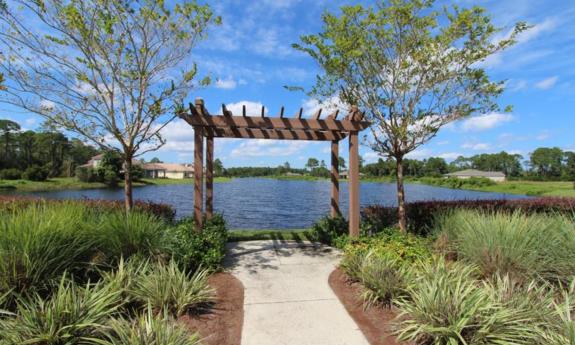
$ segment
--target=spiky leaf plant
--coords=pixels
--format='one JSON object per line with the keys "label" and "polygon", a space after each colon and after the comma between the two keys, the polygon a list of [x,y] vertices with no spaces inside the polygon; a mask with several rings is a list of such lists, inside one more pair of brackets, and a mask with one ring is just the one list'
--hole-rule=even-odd
{"label": "spiky leaf plant", "polygon": [[214,291],[208,284],[209,271],[201,269],[192,274],[180,269],[175,261],[171,260],[168,264],[152,264],[149,269],[139,273],[130,292],[135,301],[139,302],[143,306],[150,305],[155,312],[168,312],[174,316],[179,316],[189,311],[203,307],[214,300]]}
{"label": "spiky leaf plant", "polygon": [[7,344],[41,344],[45,345],[76,344],[92,343],[93,339],[97,336],[109,318],[115,314],[120,304],[120,293],[101,284],[81,286],[63,277],[50,299],[45,299],[35,293],[28,297],[23,297],[18,300],[16,316],[10,318],[0,319],[0,325]]}
{"label": "spiky leaf plant", "polygon": [[396,258],[386,255],[378,255],[370,251],[365,257],[361,266],[360,277],[360,281],[364,288],[362,294],[362,298],[365,302],[364,306],[367,308],[376,305],[381,304],[385,306],[391,306],[394,301],[398,298],[405,295],[405,291],[408,281],[408,271],[403,263]]}

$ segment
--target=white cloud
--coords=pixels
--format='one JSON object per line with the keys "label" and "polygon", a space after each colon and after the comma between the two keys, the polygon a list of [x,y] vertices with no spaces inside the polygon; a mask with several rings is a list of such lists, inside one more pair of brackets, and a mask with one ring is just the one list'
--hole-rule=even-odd
{"label": "white cloud", "polygon": [[56,108],[56,104],[52,101],[44,99],[42,99],[39,104],[41,110],[46,111],[51,111],[55,109]]}
{"label": "white cloud", "polygon": [[[263,105],[261,102],[245,101],[245,100],[237,102],[227,104],[225,107],[233,113],[233,115],[238,115],[236,116],[242,115],[243,111],[243,106],[247,107],[246,108],[246,112],[248,116],[256,116],[261,115],[261,112]],[[267,114],[268,110],[267,108],[264,108],[264,114]]]}
{"label": "white cloud", "polygon": [[559,78],[557,76],[553,76],[548,78],[547,78],[540,81],[535,84],[535,87],[542,90],[546,90],[552,88],[557,82]]}
{"label": "white cloud", "polygon": [[542,22],[533,26],[533,27],[523,32],[517,36],[517,43],[524,43],[529,41],[537,37],[546,32],[551,31],[559,24],[557,18],[550,17],[552,18],[547,18]]}
{"label": "white cloud", "polygon": [[443,146],[449,144],[449,141],[445,140],[441,141],[440,141],[436,143],[436,145],[441,146]]}
{"label": "white cloud", "polygon": [[221,89],[235,89],[237,85],[237,82],[231,78],[227,78],[229,79],[218,79],[215,84],[215,87]]}
{"label": "white cloud", "polygon": [[377,153],[373,151],[368,151],[362,156],[366,162],[371,163],[375,162],[379,160],[379,158],[382,158],[382,156]]}
{"label": "white cloud", "polygon": [[256,139],[254,140],[244,141],[235,148],[230,151],[230,156],[239,157],[263,157],[267,156],[271,157],[288,156],[298,153],[310,144],[304,141],[286,141],[262,139]]}
{"label": "white cloud", "polygon": [[462,145],[462,148],[466,149],[479,150],[486,150],[490,148],[490,144],[486,143],[477,143],[467,142]]}
{"label": "white cloud", "polygon": [[460,156],[465,156],[461,153],[455,152],[446,152],[444,153],[439,154],[436,156],[447,160],[453,160]]}
{"label": "white cloud", "polygon": [[340,119],[347,115],[348,108],[346,104],[341,101],[338,96],[334,96],[327,99],[322,102],[316,99],[308,99],[303,102],[302,106],[304,110],[304,114],[309,117],[314,115],[322,108],[322,116],[323,118],[337,109],[339,109],[340,112],[338,116]]}
{"label": "white cloud", "polygon": [[512,80],[508,82],[507,85],[510,90],[510,91],[514,92],[526,89],[528,85],[528,82],[525,80]]}
{"label": "white cloud", "polygon": [[466,132],[475,131],[482,131],[494,128],[504,123],[512,121],[514,119],[513,115],[509,114],[493,112],[488,114],[472,117],[467,119],[463,121],[461,125],[461,129]]}
{"label": "white cloud", "polygon": [[424,148],[419,148],[407,154],[405,157],[411,159],[422,159],[427,158],[432,156],[432,152],[430,149]]}
{"label": "white cloud", "polygon": [[537,140],[542,141],[548,139],[550,137],[550,133],[547,131],[543,131],[534,138]]}

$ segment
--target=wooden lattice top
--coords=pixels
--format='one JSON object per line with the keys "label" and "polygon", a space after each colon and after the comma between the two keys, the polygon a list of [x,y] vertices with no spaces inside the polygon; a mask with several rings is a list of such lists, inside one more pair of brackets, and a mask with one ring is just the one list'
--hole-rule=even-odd
{"label": "wooden lattice top", "polygon": [[178,115],[189,124],[202,131],[204,136],[211,137],[244,138],[267,139],[300,140],[335,141],[343,139],[351,132],[358,132],[368,127],[370,123],[364,120],[364,115],[357,107],[353,106],[348,114],[341,120],[337,120],[338,110],[322,119],[322,109],[318,110],[316,114],[310,118],[302,118],[303,108],[293,117],[284,117],[284,108],[282,106],[278,117],[265,117],[265,110],[263,106],[260,114],[255,116],[247,114],[245,105],[240,116],[235,115],[222,103],[222,115],[211,115],[205,107],[202,99],[196,99],[195,106],[190,103],[189,112],[183,112]]}

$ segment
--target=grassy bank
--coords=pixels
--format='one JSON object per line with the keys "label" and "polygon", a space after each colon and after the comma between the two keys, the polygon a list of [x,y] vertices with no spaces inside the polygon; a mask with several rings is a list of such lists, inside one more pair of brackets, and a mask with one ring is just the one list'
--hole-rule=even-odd
{"label": "grassy bank", "polygon": [[[96,182],[82,182],[73,177],[67,178],[52,178],[46,181],[11,180],[0,180],[0,193],[3,191],[34,192],[60,190],[96,189],[104,188],[108,188],[104,183]],[[149,185],[172,185],[193,184],[194,179],[144,179],[138,182],[134,182],[134,187],[139,187]],[[221,177],[214,178],[214,183],[228,182],[232,179],[229,178]],[[123,188],[123,183],[119,184],[118,188]]]}
{"label": "grassy bank", "polygon": [[290,240],[297,241],[308,241],[312,240],[312,235],[308,229],[296,229],[292,230],[284,229],[282,230],[231,230],[228,234],[228,241],[231,242],[250,241],[259,240],[271,240],[286,241]]}
{"label": "grassy bank", "polygon": [[[470,183],[468,184],[464,182],[457,188],[460,189],[475,190],[479,191],[492,192],[537,196],[560,197],[575,197],[575,190],[573,182],[559,181],[508,181],[504,182],[500,182],[487,185],[482,185]],[[435,178],[423,178],[425,179],[414,180],[410,182],[414,183],[418,183],[452,188],[453,186],[447,183],[447,179]]]}

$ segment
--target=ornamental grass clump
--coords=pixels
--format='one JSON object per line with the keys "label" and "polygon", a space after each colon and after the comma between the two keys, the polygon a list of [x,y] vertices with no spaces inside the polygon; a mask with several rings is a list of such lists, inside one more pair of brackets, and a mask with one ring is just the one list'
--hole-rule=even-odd
{"label": "ornamental grass clump", "polygon": [[377,305],[383,305],[389,307],[393,304],[395,300],[405,295],[405,290],[409,280],[408,275],[408,271],[403,263],[398,259],[388,255],[377,255],[373,252],[369,252],[364,258],[360,268],[359,279],[364,288],[361,296],[364,301],[364,305],[366,308]]}
{"label": "ornamental grass clump", "polygon": [[103,340],[99,340],[97,344],[104,345],[158,345],[162,344],[177,345],[199,345],[200,341],[198,335],[189,331],[186,326],[177,323],[166,313],[162,313],[163,316],[155,315],[151,307],[148,307],[145,313],[141,315],[134,320],[124,319],[113,319],[108,323],[106,334]]}
{"label": "ornamental grass clump", "polygon": [[492,298],[488,290],[482,287],[477,278],[477,267],[456,263],[449,263],[441,259],[425,263],[419,267],[417,277],[407,289],[408,297],[397,302],[400,312],[397,332],[399,340],[423,344],[533,344],[538,335],[537,330],[530,327],[521,316],[515,315],[513,310],[506,308]]}
{"label": "ornamental grass clump", "polygon": [[511,213],[500,213],[460,210],[438,217],[436,224],[436,229],[440,233],[440,237],[447,243],[447,250],[455,254],[458,259],[478,266],[483,277],[487,278],[498,275],[508,275],[511,279],[522,282],[527,282],[533,279],[543,278],[548,281],[568,283],[575,274],[575,222],[566,216],[537,214],[527,215],[518,211]]}
{"label": "ornamental grass clump", "polygon": [[157,313],[162,313],[167,312],[173,316],[180,316],[190,311],[197,311],[207,306],[214,301],[214,291],[208,284],[209,270],[199,269],[195,273],[191,274],[184,270],[180,269],[175,261],[171,260],[168,264],[152,264],[146,269],[141,269],[130,290],[131,297],[144,308],[149,305]]}
{"label": "ornamental grass clump", "polygon": [[82,275],[88,266],[96,243],[90,222],[92,215],[85,206],[68,203],[56,207],[40,204],[13,211],[3,211],[0,215],[0,294],[9,291],[16,293],[36,291],[42,293],[46,291],[53,280],[58,280],[65,271],[77,275]]}
{"label": "ornamental grass clump", "polygon": [[42,344],[49,345],[94,343],[93,339],[99,336],[101,331],[110,318],[116,314],[121,302],[119,291],[108,288],[104,285],[100,284],[81,286],[63,277],[50,298],[46,299],[35,293],[18,299],[16,311],[12,316],[0,319],[0,327],[5,344]]}

